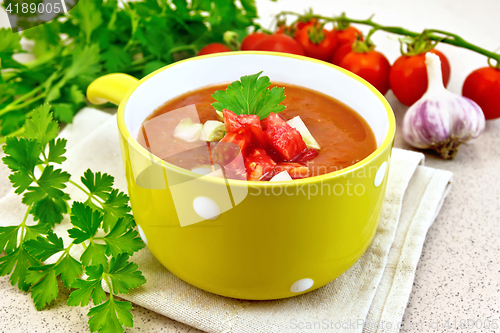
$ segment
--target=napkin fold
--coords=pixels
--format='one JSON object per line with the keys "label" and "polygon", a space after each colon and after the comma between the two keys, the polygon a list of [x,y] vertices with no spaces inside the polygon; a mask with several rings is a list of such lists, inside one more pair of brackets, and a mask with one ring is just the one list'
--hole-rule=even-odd
{"label": "napkin fold", "polygon": [[[409,298],[415,273],[427,231],[435,219],[450,188],[452,173],[423,166],[424,154],[394,148],[392,156],[386,194],[378,228],[374,238],[366,253],[346,273],[322,288],[289,299],[266,301],[251,301],[234,299],[220,296],[201,290],[180,280],[161,265],[146,248],[132,256],[147,280],[146,284],[121,297],[141,306],[207,332],[240,332],[244,333],[271,332],[399,332],[404,325],[401,321]],[[116,117],[87,107],[80,112],[72,125],[68,125],[60,134],[68,140],[67,160],[62,166],[77,182],[87,168],[115,175],[115,186],[126,192],[126,184],[119,147]],[[21,204],[21,198],[10,190],[0,201],[0,225],[16,225],[22,220],[26,207]],[[74,200],[84,199],[78,190],[69,187],[67,191]],[[69,226],[67,218],[56,228],[61,231]],[[4,194],[6,178],[2,177],[0,195]],[[6,168],[0,168],[0,175],[6,175]]]}

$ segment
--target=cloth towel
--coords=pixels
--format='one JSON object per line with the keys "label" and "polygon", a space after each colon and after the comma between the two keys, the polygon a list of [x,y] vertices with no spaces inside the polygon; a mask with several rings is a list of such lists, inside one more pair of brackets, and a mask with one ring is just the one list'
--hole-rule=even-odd
{"label": "cloth towel", "polygon": [[[392,157],[387,188],[380,221],[375,237],[365,254],[344,274],[324,287],[292,298],[269,301],[251,301],[226,298],[199,289],[180,280],[161,265],[146,248],[135,254],[132,258],[147,279],[147,283],[129,294],[120,296],[136,304],[206,332],[240,332],[244,333],[271,332],[398,332],[406,324],[401,322],[411,290],[417,264],[419,260],[426,234],[439,211],[450,188],[452,173],[423,166],[424,154],[394,148]],[[116,117],[96,110],[87,108],[80,112],[72,125],[68,125],[60,134],[68,140],[67,160],[63,166],[77,182],[87,168],[115,175],[115,186],[126,192],[126,186],[118,139]],[[20,224],[26,209],[21,203],[21,197],[9,190],[0,201],[0,226]],[[0,191],[6,192],[6,169],[2,165],[0,172],[2,179]],[[82,200],[80,192],[70,186],[67,191],[73,199]],[[58,233],[69,227],[67,218],[55,229]]]}

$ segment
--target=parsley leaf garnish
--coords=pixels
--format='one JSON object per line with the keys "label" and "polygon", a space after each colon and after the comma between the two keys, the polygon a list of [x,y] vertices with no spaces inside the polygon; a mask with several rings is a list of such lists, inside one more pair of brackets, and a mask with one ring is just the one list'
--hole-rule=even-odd
{"label": "parsley leaf garnish", "polygon": [[[128,260],[130,255],[143,248],[144,244],[135,228],[135,223],[130,212],[128,196],[113,187],[114,178],[108,174],[87,170],[81,178],[82,186],[70,180],[70,174],[57,167],[65,160],[66,140],[56,138],[59,127],[52,117],[49,104],[33,110],[32,118],[25,122],[26,138],[8,138],[3,148],[6,155],[3,160],[12,172],[9,178],[17,194],[23,197],[22,202],[27,205],[25,217],[20,225],[0,227],[0,251],[5,251],[5,255],[0,258],[0,275],[10,275],[10,282],[21,290],[30,292],[36,309],[41,310],[58,297],[60,280],[67,288],[75,289],[68,298],[68,305],[87,305],[91,297],[95,306],[89,312],[89,328],[101,332],[123,332],[123,325],[132,327],[131,303],[116,300],[112,294],[124,293],[147,282],[137,266]],[[66,231],[72,243],[65,245],[62,237],[54,232],[55,224],[61,222],[68,212],[72,227]],[[68,185],[82,190],[87,197],[83,202],[74,201],[70,206],[70,196],[64,191]],[[73,246],[82,247],[83,252],[79,258],[69,255]],[[102,286],[103,281],[107,284],[110,294],[108,300]],[[86,280],[81,279],[84,270],[88,276]],[[27,222],[30,214],[35,224]]]}
{"label": "parsley leaf garnish", "polygon": [[279,104],[285,99],[284,88],[280,87],[275,87],[268,89],[271,84],[269,77],[265,76],[259,77],[263,72],[257,74],[242,76],[239,81],[235,81],[230,84],[225,91],[221,90],[215,91],[212,97],[218,101],[211,104],[218,111],[225,109],[232,111],[237,114],[253,114],[258,115],[260,119],[264,119],[272,112],[277,113],[284,110],[286,106]]}

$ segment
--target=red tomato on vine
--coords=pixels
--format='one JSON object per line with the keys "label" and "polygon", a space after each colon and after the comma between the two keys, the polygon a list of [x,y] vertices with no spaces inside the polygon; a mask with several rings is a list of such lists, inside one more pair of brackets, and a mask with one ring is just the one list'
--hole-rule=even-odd
{"label": "red tomato on vine", "polygon": [[363,41],[363,36],[361,32],[356,28],[352,26],[350,26],[343,30],[333,29],[331,33],[337,41],[338,46],[332,57],[331,62],[336,65],[339,66],[343,58],[354,49],[352,47],[354,42],[358,40]]}
{"label": "red tomato on vine", "polygon": [[364,79],[374,86],[382,95],[385,95],[389,89],[389,74],[391,69],[391,65],[385,56],[381,53],[374,50],[369,50],[371,51],[358,53],[353,51],[347,54],[340,63],[340,66],[348,70]]}
{"label": "red tomato on vine", "polygon": [[225,52],[229,52],[232,50],[225,45],[221,43],[210,43],[202,48],[199,52],[198,55],[204,55],[208,54]]}
{"label": "red tomato on vine", "polygon": [[362,33],[356,28],[352,26],[350,26],[343,30],[335,29],[331,31],[331,35],[332,33],[336,39],[338,44],[341,45],[345,43],[351,43],[357,40],[358,36],[362,37]]}
{"label": "red tomato on vine", "polygon": [[[425,53],[422,54],[409,56],[402,55],[395,61],[390,72],[390,86],[398,100],[404,105],[409,106],[413,104],[423,96],[427,89],[428,82],[425,61]],[[444,54],[437,50],[434,49],[428,52],[434,53],[440,57],[443,80],[443,84],[447,86],[450,76],[450,66],[448,60]]]}
{"label": "red tomato on vine", "polygon": [[463,85],[462,92],[463,96],[470,98],[480,106],[484,114],[486,119],[494,119],[500,117],[500,69],[491,67],[485,67],[473,71],[466,79]]}
{"label": "red tomato on vine", "polygon": [[241,46],[241,50],[245,51],[246,50],[255,50],[256,45],[263,39],[268,36],[268,34],[260,32],[256,32],[246,36],[242,41]]}
{"label": "red tomato on vine", "polygon": [[337,43],[335,39],[327,30],[313,24],[312,22],[311,24],[303,26],[301,30],[297,30],[295,38],[302,47],[306,56],[325,61],[329,61],[332,57],[337,47]]}
{"label": "red tomato on vine", "polygon": [[307,26],[313,25],[316,24],[317,20],[315,19],[310,19],[312,20],[304,21],[299,21],[296,25],[296,30],[297,32]]}
{"label": "red tomato on vine", "polygon": [[304,55],[304,51],[300,44],[293,38],[285,34],[276,34],[272,35],[268,35],[255,45],[255,50],[270,51],[288,53],[300,55]]}
{"label": "red tomato on vine", "polygon": [[331,62],[332,63],[338,66],[339,66],[341,62],[346,55],[352,51],[352,44],[355,42],[350,42],[352,43],[345,43],[340,45],[336,50],[333,55]]}

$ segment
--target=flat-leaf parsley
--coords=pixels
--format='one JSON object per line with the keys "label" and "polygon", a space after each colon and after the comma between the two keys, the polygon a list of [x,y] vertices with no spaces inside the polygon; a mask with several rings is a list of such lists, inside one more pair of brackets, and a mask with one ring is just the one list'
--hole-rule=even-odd
{"label": "flat-leaf parsley", "polygon": [[[70,175],[56,166],[65,161],[66,139],[56,139],[59,128],[57,123],[53,120],[50,105],[44,104],[33,111],[31,118],[24,123],[26,138],[8,137],[3,149],[6,154],[2,161],[11,169],[10,180],[17,194],[23,197],[22,201],[28,208],[20,225],[0,227],[0,251],[5,251],[6,255],[0,258],[0,275],[10,275],[10,282],[21,290],[30,292],[36,308],[40,311],[56,298],[59,292],[58,279],[68,288],[73,289],[67,304],[86,306],[91,298],[95,306],[89,310],[89,326],[91,331],[108,332],[123,332],[123,326],[132,327],[131,303],[116,300],[114,295],[127,292],[147,282],[137,266],[128,257],[145,246],[135,228],[135,223],[130,211],[128,195],[113,188],[114,178],[108,174],[87,170],[81,178],[82,186],[70,180]],[[67,233],[72,242],[65,247],[62,237],[54,232],[54,226],[62,221],[67,212],[72,226]],[[70,205],[70,196],[64,191],[68,185],[77,187],[88,196],[84,202],[75,201]],[[77,257],[69,252],[74,246],[82,246],[83,253]],[[102,287],[103,281],[110,291],[108,299]],[[29,215],[33,217],[35,225],[27,224]],[[85,270],[86,278],[82,278]]]}

